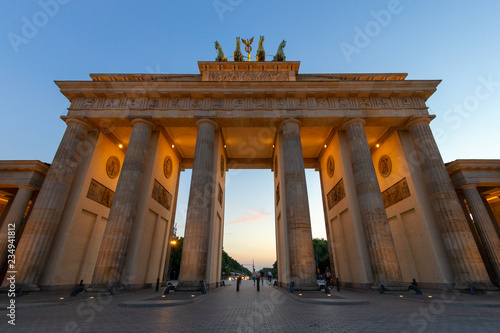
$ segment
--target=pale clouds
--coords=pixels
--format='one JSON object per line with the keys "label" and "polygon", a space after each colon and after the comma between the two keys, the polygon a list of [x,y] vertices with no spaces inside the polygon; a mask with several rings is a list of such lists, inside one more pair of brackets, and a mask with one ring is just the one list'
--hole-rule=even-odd
{"label": "pale clouds", "polygon": [[240,214],[246,217],[228,223],[231,224],[235,224],[249,222],[261,220],[265,219],[271,216],[271,214],[266,212],[265,212],[252,209],[249,210]]}

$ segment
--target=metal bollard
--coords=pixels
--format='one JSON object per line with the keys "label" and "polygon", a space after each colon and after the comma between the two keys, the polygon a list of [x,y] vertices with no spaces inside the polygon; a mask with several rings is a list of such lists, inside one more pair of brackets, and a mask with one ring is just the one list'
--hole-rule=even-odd
{"label": "metal bollard", "polygon": [[156,287],[155,288],[155,292],[158,292],[159,290],[159,278],[157,278]]}
{"label": "metal bollard", "polygon": [[380,284],[379,288],[379,292],[380,294],[384,294],[385,286],[382,284]]}
{"label": "metal bollard", "polygon": [[257,290],[259,293],[260,289],[260,284],[258,280],[257,282]]}
{"label": "metal bollard", "polygon": [[239,292],[240,285],[241,279],[240,277],[237,278],[236,291]]}
{"label": "metal bollard", "polygon": [[200,282],[202,290],[202,294],[207,294],[207,292],[204,280],[200,280]]}

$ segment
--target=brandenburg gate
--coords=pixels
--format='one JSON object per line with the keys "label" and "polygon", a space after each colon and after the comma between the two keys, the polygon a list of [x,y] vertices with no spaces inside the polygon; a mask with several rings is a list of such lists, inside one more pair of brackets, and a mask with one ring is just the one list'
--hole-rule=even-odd
{"label": "brandenburg gate", "polygon": [[[305,168],[319,170],[332,273],[344,284],[356,288],[384,287],[400,289],[416,278],[420,286],[431,288],[493,287],[483,260],[429,126],[434,116],[429,114],[426,102],[440,82],[435,80],[406,80],[406,74],[299,74],[299,62],[293,61],[198,61],[199,74],[91,74],[91,81],[56,81],[57,85],[70,104],[67,114],[62,117],[67,127],[50,169],[45,178],[17,248],[17,284],[27,290],[72,288],[83,280],[90,291],[113,287],[142,288],[166,279],[178,190],[180,172],[192,167],[192,174],[178,290],[199,290],[202,279],[210,289],[220,285],[226,173],[229,169],[270,169],[274,174],[276,245],[279,283],[284,287],[293,282],[296,290],[317,290]],[[485,251],[494,258],[498,236]]]}

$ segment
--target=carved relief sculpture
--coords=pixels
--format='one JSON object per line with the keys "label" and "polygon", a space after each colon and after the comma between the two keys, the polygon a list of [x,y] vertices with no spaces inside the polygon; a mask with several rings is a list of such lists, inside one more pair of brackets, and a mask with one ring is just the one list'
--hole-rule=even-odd
{"label": "carved relief sculpture", "polygon": [[106,172],[109,178],[113,179],[117,177],[119,175],[120,169],[120,163],[119,159],[115,156],[110,156],[112,157],[109,157],[106,163]]}
{"label": "carved relief sculpture", "polygon": [[88,192],[86,197],[96,202],[109,208],[111,207],[112,202],[114,195],[114,191],[113,191],[95,180],[96,179],[91,179],[91,181]]}
{"label": "carved relief sculpture", "polygon": [[385,209],[401,201],[406,198],[410,197],[410,191],[407,182],[406,178],[404,178],[389,188],[382,192],[382,198],[384,203]]}
{"label": "carved relief sculpture", "polygon": [[343,179],[340,179],[338,183],[334,186],[327,196],[328,206],[329,210],[330,210],[336,205],[346,196],[344,187],[343,183]]}
{"label": "carved relief sculpture", "polygon": [[335,163],[333,158],[334,157],[330,155],[327,160],[327,163],[326,168],[328,176],[331,178],[333,177],[335,169]]}
{"label": "carved relief sculpture", "polygon": [[172,209],[171,208],[171,204],[172,196],[155,178],[155,181],[152,194],[152,198],[159,203],[168,210]]}
{"label": "carved relief sculpture", "polygon": [[387,178],[390,174],[392,170],[392,162],[389,156],[387,155],[382,155],[379,160],[378,167],[379,172],[382,177]]}
{"label": "carved relief sculpture", "polygon": [[168,179],[171,177],[173,170],[173,165],[172,160],[170,156],[166,156],[164,160],[163,167],[164,174],[167,179]]}

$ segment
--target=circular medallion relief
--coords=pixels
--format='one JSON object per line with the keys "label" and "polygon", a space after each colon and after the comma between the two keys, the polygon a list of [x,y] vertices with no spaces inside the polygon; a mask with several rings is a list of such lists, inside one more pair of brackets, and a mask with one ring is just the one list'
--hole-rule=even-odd
{"label": "circular medallion relief", "polygon": [[221,163],[220,161],[221,168],[220,173],[221,171],[221,177],[224,177],[225,171],[225,162],[224,157],[225,156],[221,155]]}
{"label": "circular medallion relief", "polygon": [[327,160],[327,164],[326,169],[327,169],[327,173],[330,178],[333,177],[335,169],[335,163],[333,158],[334,157],[330,155]]}
{"label": "circular medallion relief", "polygon": [[112,179],[116,178],[118,175],[120,171],[120,163],[119,159],[115,156],[110,156],[112,157],[109,157],[106,163],[106,170],[108,177],[110,177]]}
{"label": "circular medallion relief", "polygon": [[171,177],[173,169],[173,165],[172,160],[170,156],[166,156],[164,160],[163,169],[165,177],[168,179]]}
{"label": "circular medallion relief", "polygon": [[392,170],[392,162],[389,156],[387,155],[382,155],[379,160],[378,165],[378,169],[381,176],[385,178],[389,176]]}

